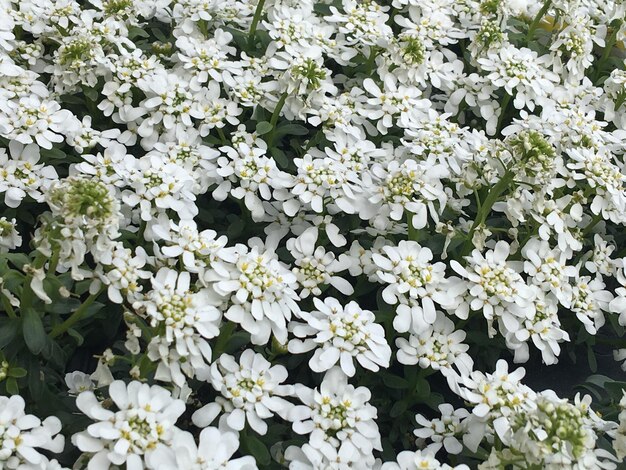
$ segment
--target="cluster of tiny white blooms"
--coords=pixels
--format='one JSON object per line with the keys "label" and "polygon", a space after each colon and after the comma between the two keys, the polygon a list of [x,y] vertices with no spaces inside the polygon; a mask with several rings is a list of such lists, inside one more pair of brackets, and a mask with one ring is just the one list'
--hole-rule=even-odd
{"label": "cluster of tiny white blooms", "polygon": [[150,325],[154,329],[154,333],[147,347],[148,358],[160,363],[154,375],[157,379],[183,386],[187,377],[206,376],[212,355],[211,347],[207,340],[216,337],[219,333],[219,326],[221,319],[221,313],[216,307],[209,304],[208,288],[195,292],[190,291],[190,274],[185,272],[181,273],[168,268],[161,268],[151,280],[152,290],[144,295],[142,299],[133,303],[133,307]]}
{"label": "cluster of tiny white blooms", "polygon": [[0,192],[4,193],[4,203],[11,208],[17,208],[26,196],[38,201],[43,201],[43,192],[58,176],[54,166],[40,163],[40,148],[35,144],[24,145],[16,141],[11,141],[8,149],[0,149],[0,163],[2,167],[0,174]]}
{"label": "cluster of tiny white blooms", "polygon": [[398,453],[397,462],[387,462],[380,466],[381,470],[410,470],[414,469],[435,470],[466,470],[469,468],[467,465],[463,464],[453,466],[443,463],[436,459],[433,452],[423,451],[418,450],[414,452],[410,451],[405,451]]}
{"label": "cluster of tiny white blooms", "polygon": [[204,427],[208,425],[221,413],[220,422],[220,428],[226,428],[238,431],[243,430],[246,423],[255,431],[260,434],[265,434],[268,428],[264,420],[277,414],[286,420],[293,405],[282,397],[294,394],[292,385],[281,385],[287,378],[288,374],[286,369],[280,365],[272,365],[263,355],[256,353],[249,348],[241,354],[238,362],[230,355],[224,354],[211,366],[207,379],[216,391],[223,396],[217,397],[215,402],[206,405],[195,412],[193,416],[193,421],[197,426]]}
{"label": "cluster of tiny white blooms", "polygon": [[[595,414],[588,398],[565,398],[521,384],[524,369],[509,370],[510,363],[527,363],[534,379],[559,391],[577,379],[568,369],[566,385],[552,371],[586,359],[596,377],[613,374],[599,358],[611,353],[626,371],[626,2],[611,0],[0,0],[0,469],[198,469],[225,470],[285,467],[300,469],[604,469],[626,456],[626,400],[615,396],[620,381],[599,392]],[[63,431],[73,446],[61,449]]]}
{"label": "cluster of tiny white blooms", "polygon": [[615,451],[617,459],[622,459],[626,458],[626,392],[623,392],[624,394],[619,404],[620,408],[620,412],[618,418],[619,421],[618,426],[614,431],[614,436],[613,447]]}
{"label": "cluster of tiny white blooms", "polygon": [[537,395],[533,400],[522,403],[508,415],[494,421],[493,426],[498,436],[506,447],[501,452],[493,451],[501,462],[511,462],[514,468],[528,468],[534,466],[545,468],[562,468],[566,466],[573,468],[615,468],[614,457],[605,450],[597,447],[597,437],[596,430],[603,428],[603,422],[590,407],[591,397],[587,396],[582,399],[577,394],[574,403],[561,399],[551,390],[547,390]]}
{"label": "cluster of tiny white blooms", "polygon": [[313,300],[316,310],[312,312],[301,312],[300,317],[307,323],[291,322],[289,328],[296,338],[289,341],[288,351],[295,354],[316,350],[308,364],[314,372],[324,372],[339,364],[344,373],[350,377],[354,376],[356,369],[354,363],[354,359],[363,367],[375,372],[382,368],[390,367],[391,350],[387,343],[383,327],[375,322],[375,316],[372,312],[363,309],[353,301],[344,306],[335,298],[330,297],[322,301],[317,298]]}
{"label": "cluster of tiny white blooms", "polygon": [[298,283],[303,287],[299,297],[304,298],[311,294],[319,296],[322,292],[319,286],[329,284],[345,295],[351,295],[354,291],[352,285],[344,279],[333,274],[350,269],[350,258],[344,257],[338,260],[332,252],[327,252],[323,246],[316,247],[316,243],[319,237],[318,229],[314,226],[304,231],[299,237],[287,241],[286,246],[295,259],[293,271],[297,278]]}
{"label": "cluster of tiny white blooms", "polygon": [[393,325],[397,332],[405,332],[410,330],[419,331],[433,324],[436,318],[435,302],[439,305],[450,309],[455,307],[457,294],[461,294],[464,286],[457,282],[452,282],[445,276],[446,265],[442,262],[432,263],[433,255],[431,250],[412,241],[400,241],[397,247],[393,246],[382,247],[382,253],[372,253],[372,260],[378,269],[376,273],[381,283],[388,284],[382,292],[383,299],[390,305],[399,304]]}
{"label": "cluster of tiny white blooms", "polygon": [[438,406],[442,418],[437,418],[430,420],[419,414],[416,417],[416,421],[419,426],[414,433],[418,438],[433,440],[434,445],[430,446],[430,449],[437,450],[442,447],[450,454],[459,454],[463,449],[463,445],[459,439],[465,432],[465,425],[464,420],[469,416],[469,412],[463,408],[455,409],[449,404],[445,403]]}
{"label": "cluster of tiny white blooms", "polygon": [[534,311],[533,291],[525,282],[520,273],[522,266],[521,262],[506,262],[511,250],[509,246],[505,241],[498,241],[493,250],[487,250],[484,255],[477,250],[473,251],[471,257],[467,257],[468,264],[465,268],[453,259],[450,266],[467,281],[467,291],[464,296],[464,300],[455,313],[461,318],[467,318],[470,310],[475,311],[482,311],[488,323],[489,335],[493,336],[496,332],[493,324],[496,320],[501,332],[515,331],[519,329],[520,319],[526,317],[528,313]]}
{"label": "cluster of tiny white blooms", "polygon": [[0,467],[8,469],[23,469],[44,470],[55,467],[39,450],[46,450],[57,453],[62,451],[64,447],[64,437],[58,434],[61,429],[61,423],[57,417],[49,417],[42,421],[34,415],[25,414],[25,401],[20,395],[14,395],[10,397],[0,396]]}
{"label": "cluster of tiny white blooms", "polygon": [[303,404],[297,405],[290,410],[289,418],[293,423],[293,430],[298,434],[309,435],[309,445],[327,455],[326,449],[333,448],[337,455],[352,455],[357,454],[365,461],[373,461],[373,451],[382,449],[380,433],[375,421],[377,414],[376,408],[369,404],[371,393],[366,387],[355,387],[349,384],[347,376],[338,366],[327,371],[318,389],[312,389],[300,384],[296,384],[294,393]]}
{"label": "cluster of tiny white blooms", "polygon": [[468,352],[469,346],[463,343],[466,333],[462,330],[455,330],[453,321],[440,312],[437,312],[433,324],[414,332],[410,333],[408,340],[402,337],[396,338],[396,346],[398,347],[397,358],[400,363],[410,365],[418,364],[423,368],[432,368],[446,374],[455,367],[464,373],[470,372],[474,366]]}
{"label": "cluster of tiny white blooms", "polygon": [[112,187],[96,179],[80,176],[70,176],[51,185],[46,194],[46,200],[51,210],[51,219],[41,226],[37,235],[40,239],[39,250],[46,255],[59,257],[59,268],[71,269],[74,279],[81,279],[85,270],[81,269],[86,254],[91,253],[96,259],[107,258],[114,244],[113,240],[119,236],[119,231],[121,215],[119,202]]}
{"label": "cluster of tiny white blooms", "polygon": [[287,343],[287,323],[291,318],[292,313],[300,313],[300,308],[297,302],[299,298],[295,290],[297,283],[296,277],[278,258],[272,246],[266,246],[259,238],[249,240],[250,248],[238,244],[235,262],[223,273],[213,270],[205,275],[205,279],[213,280],[212,286],[217,295],[225,299],[227,309],[224,314],[225,318],[240,325],[251,334],[252,344],[266,344],[272,333],[281,344]]}
{"label": "cluster of tiny white blooms", "polygon": [[[118,379],[109,385],[108,390],[111,404],[98,399],[92,390],[80,393],[76,399],[76,405],[80,411],[94,421],[87,429],[72,436],[73,445],[86,454],[91,468],[108,468],[112,465],[120,466],[125,464],[127,468],[144,468],[149,455],[162,447],[171,448],[173,438],[177,431],[176,422],[186,409],[183,401],[172,398],[170,392],[159,386],[152,386],[135,381],[126,384]],[[110,409],[114,404],[117,410]]]}
{"label": "cluster of tiny white blooms", "polygon": [[258,470],[253,456],[245,456],[236,458],[232,458],[239,447],[239,440],[236,433],[213,427],[207,427],[200,432],[197,444],[192,433],[184,431],[177,432],[173,437],[169,448],[159,447],[147,457],[148,467],[157,470],[179,469],[202,470]]}

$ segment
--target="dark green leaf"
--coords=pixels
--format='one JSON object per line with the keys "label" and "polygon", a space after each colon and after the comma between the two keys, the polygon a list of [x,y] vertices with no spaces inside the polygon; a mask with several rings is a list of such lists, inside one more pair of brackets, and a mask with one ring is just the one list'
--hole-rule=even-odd
{"label": "dark green leaf", "polygon": [[274,147],[270,149],[270,153],[280,167],[284,168],[288,166],[289,162],[289,160],[285,153],[281,150],[275,147]]}
{"label": "dark green leaf", "polygon": [[304,126],[297,124],[291,124],[289,123],[284,125],[278,126],[275,133],[275,137],[280,137],[284,135],[301,136],[308,135],[309,129]]}
{"label": "dark green leaf", "polygon": [[66,153],[61,150],[57,148],[54,147],[50,149],[41,149],[41,156],[48,159],[63,159],[67,158],[67,157]]}
{"label": "dark green leaf", "polygon": [[256,128],[256,133],[259,135],[263,135],[269,133],[273,128],[272,124],[266,121],[262,121],[257,123]]}
{"label": "dark green leaf", "polygon": [[95,102],[98,98],[99,94],[97,89],[95,88],[83,87],[83,92],[88,99]]}
{"label": "dark green leaf", "polygon": [[22,322],[23,330],[23,334],[26,345],[33,354],[39,354],[45,346],[47,337],[45,331],[40,315],[33,308],[29,308],[22,311],[23,324]]}
{"label": "dark green leaf", "polygon": [[6,380],[6,389],[8,393],[12,395],[15,395],[19,394],[19,390],[16,379],[11,377]]}
{"label": "dark green leaf", "polygon": [[11,342],[15,337],[19,329],[20,323],[19,319],[4,318],[0,318],[0,349],[3,348]]}
{"label": "dark green leaf", "polygon": [[128,35],[129,39],[133,39],[137,37],[148,38],[151,36],[143,29],[139,27],[133,26],[129,27],[129,31]]}
{"label": "dark green leaf", "polygon": [[27,376],[27,370],[19,367],[14,367],[9,369],[9,373],[7,374],[11,377],[20,378]]}
{"label": "dark green leaf", "polygon": [[402,400],[399,400],[394,403],[389,413],[389,415],[393,418],[400,416],[403,413],[407,410],[407,405],[406,401]]}
{"label": "dark green leaf", "polygon": [[405,389],[409,388],[409,382],[405,379],[389,373],[385,373],[382,377],[384,382],[388,387],[396,389]]}
{"label": "dark green leaf", "polygon": [[268,465],[271,461],[271,457],[269,452],[265,444],[259,440],[256,436],[250,435],[245,435],[244,440],[244,445],[247,451],[253,456],[254,456],[257,462],[262,465]]}

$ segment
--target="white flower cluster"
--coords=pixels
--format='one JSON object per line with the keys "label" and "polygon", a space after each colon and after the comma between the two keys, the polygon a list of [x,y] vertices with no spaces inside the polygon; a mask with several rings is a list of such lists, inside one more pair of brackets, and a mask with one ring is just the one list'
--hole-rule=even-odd
{"label": "white flower cluster", "polygon": [[[516,363],[551,366],[582,343],[591,357],[596,344],[615,345],[615,359],[625,361],[626,293],[626,3],[617,0],[0,0],[0,248],[0,319],[16,325],[1,341],[23,333],[33,364],[55,364],[76,347],[54,343],[69,335],[77,344],[106,324],[96,361],[66,376],[66,392],[91,422],[72,435],[71,444],[82,453],[74,469],[257,469],[274,460],[292,469],[452,469],[481,468],[611,469],[626,456],[626,398],[615,424],[600,418],[587,397],[570,400],[520,384],[524,369],[511,372],[502,358],[493,373],[480,371],[503,356]],[[22,393],[69,371],[35,372],[21,383],[0,360],[0,379],[11,398],[0,396],[0,469],[57,469],[61,464],[38,451],[63,451],[60,420],[26,415]],[[388,431],[397,416],[409,426]],[[23,349],[6,349],[18,363]]]}

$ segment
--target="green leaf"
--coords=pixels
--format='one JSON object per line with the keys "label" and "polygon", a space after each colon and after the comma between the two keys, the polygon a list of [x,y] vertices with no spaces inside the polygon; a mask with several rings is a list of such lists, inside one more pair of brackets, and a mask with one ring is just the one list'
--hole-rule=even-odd
{"label": "green leaf", "polygon": [[257,123],[256,128],[256,132],[259,136],[264,135],[270,132],[273,128],[272,124],[266,121],[262,121]]}
{"label": "green leaf", "polygon": [[282,125],[278,125],[275,133],[275,137],[280,137],[284,135],[303,136],[309,134],[309,129],[304,126],[297,124],[286,123]]}
{"label": "green leaf", "polygon": [[19,394],[19,388],[15,379],[11,377],[6,380],[6,388],[7,392],[11,395],[15,395]]}
{"label": "green leaf", "polygon": [[399,416],[406,411],[408,406],[406,402],[407,401],[401,400],[395,402],[390,411],[389,414],[392,418],[398,417]]}
{"label": "green leaf", "polygon": [[17,367],[13,367],[15,368],[10,368],[8,374],[10,377],[19,378],[25,377],[27,374],[27,370],[23,368]]}
{"label": "green leaf", "polygon": [[587,349],[587,353],[588,361],[590,369],[593,373],[597,373],[597,362],[595,353],[592,347],[588,347]]}
{"label": "green leaf", "polygon": [[67,332],[69,336],[70,336],[76,340],[78,346],[81,346],[84,342],[84,338],[79,332],[72,328],[70,328]]}
{"label": "green leaf", "polygon": [[21,270],[25,264],[30,263],[30,258],[26,255],[22,253],[5,253],[0,256],[6,259],[12,264],[16,267]]}
{"label": "green leaf", "polygon": [[280,167],[284,168],[288,166],[289,162],[289,160],[286,154],[281,150],[275,147],[271,148],[270,149],[270,153]]}
{"label": "green leaf", "polygon": [[8,345],[15,337],[19,329],[20,323],[19,319],[4,318],[0,318],[0,349]]}
{"label": "green leaf", "polygon": [[84,104],[84,100],[78,96],[66,94],[67,95],[62,95],[60,98],[61,102],[71,104],[83,105]]}
{"label": "green leaf", "polygon": [[99,94],[97,89],[93,88],[83,87],[83,92],[88,99],[95,102],[98,98]]}
{"label": "green leaf", "polygon": [[259,464],[264,465],[269,465],[271,461],[271,457],[266,445],[262,442],[256,437],[252,435],[244,435],[244,446],[249,453],[253,456]]}
{"label": "green leaf", "polygon": [[39,354],[43,349],[46,343],[47,338],[41,318],[37,312],[31,308],[23,310],[22,316],[23,320],[22,327],[23,325],[23,335],[26,345],[33,354]]}
{"label": "green leaf", "polygon": [[152,32],[157,39],[162,42],[168,42],[168,39],[161,30],[160,28],[154,28],[153,27]]}
{"label": "green leaf", "polygon": [[403,378],[389,373],[385,373],[382,377],[385,384],[389,387],[395,389],[405,389],[409,388],[410,384],[407,380]]}
{"label": "green leaf", "polygon": [[66,153],[61,150],[57,148],[54,147],[50,149],[41,149],[41,156],[48,159],[63,159],[67,158],[67,157]]}
{"label": "green leaf", "polygon": [[134,26],[129,27],[129,31],[128,35],[129,39],[133,39],[137,37],[148,38],[150,37],[149,33],[147,32],[142,28],[141,28]]}

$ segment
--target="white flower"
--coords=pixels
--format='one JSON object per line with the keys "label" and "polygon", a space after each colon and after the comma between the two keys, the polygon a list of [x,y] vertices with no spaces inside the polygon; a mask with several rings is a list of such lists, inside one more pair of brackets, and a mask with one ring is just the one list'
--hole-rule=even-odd
{"label": "white flower", "polygon": [[420,414],[416,415],[416,421],[419,426],[413,433],[419,438],[424,438],[432,440],[434,444],[428,448],[434,451],[441,449],[442,444],[448,454],[460,454],[464,447],[457,437],[461,437],[465,432],[463,421],[470,413],[464,408],[455,409],[451,404],[443,403],[438,408],[442,417],[429,420]]}
{"label": "white flower", "polygon": [[436,317],[431,325],[411,333],[408,340],[401,337],[396,339],[396,345],[398,349],[397,356],[399,363],[410,365],[418,364],[423,368],[431,367],[435,370],[439,370],[446,375],[451,372],[454,365],[463,375],[472,371],[473,361],[467,353],[469,346],[463,343],[467,334],[462,330],[455,330],[453,321],[440,312],[436,312]]}
{"label": "white flower", "polygon": [[335,449],[332,445],[324,445],[319,449],[307,443],[300,448],[295,446],[291,446],[286,449],[284,457],[289,463],[289,470],[316,470],[320,469],[329,470],[369,470],[375,467],[375,458],[371,455],[365,456],[362,454],[351,445],[342,445],[339,449]]}
{"label": "white flower", "polygon": [[382,465],[381,470],[411,470],[415,469],[434,470],[468,470],[469,467],[463,464],[452,467],[446,464],[442,464],[434,457],[434,453],[431,451],[421,451],[419,450],[414,452],[410,451],[404,451],[399,453],[397,457],[397,462],[387,462]]}
{"label": "white flower", "polygon": [[194,413],[192,418],[195,425],[202,427],[206,427],[223,411],[220,421],[220,428],[224,427],[237,431],[242,431],[246,423],[255,431],[260,434],[266,434],[268,427],[264,420],[276,414],[286,419],[293,405],[282,397],[292,395],[292,385],[281,385],[287,378],[287,370],[281,365],[272,366],[262,355],[248,349],[242,353],[238,363],[233,356],[222,354],[216,362],[212,364],[208,379],[216,391],[220,392],[222,396],[217,398],[215,402],[205,405]]}
{"label": "white flower", "polygon": [[19,207],[22,201],[27,195],[39,203],[43,200],[43,193],[50,185],[54,181],[58,179],[57,172],[53,166],[38,163],[40,159],[40,148],[35,144],[24,145],[13,139],[9,144],[10,159],[5,149],[0,149],[0,164],[3,168],[0,172],[0,192],[4,192],[4,203],[11,208]]}
{"label": "white flower", "polygon": [[11,251],[18,247],[22,245],[22,238],[19,234],[16,228],[16,219],[9,220],[5,217],[0,217],[0,253],[7,252]]}
{"label": "white flower", "polygon": [[171,381],[181,387],[185,382],[185,375],[192,378],[198,375],[206,377],[212,354],[211,346],[207,340],[216,337],[219,333],[219,326],[221,319],[221,312],[214,306],[210,305],[210,297],[207,289],[202,289],[196,292],[190,290],[190,274],[186,272],[179,273],[173,269],[161,268],[151,281],[153,289],[144,296],[142,300],[133,303],[133,308],[143,316],[156,331],[147,349],[149,359],[160,362],[154,375],[157,380]]}
{"label": "white flower", "polygon": [[429,248],[420,246],[417,242],[401,240],[397,246],[385,246],[381,248],[381,253],[372,253],[372,261],[380,268],[376,273],[379,281],[388,284],[382,292],[383,301],[391,305],[400,304],[409,304],[398,307],[397,314],[394,320],[394,328],[399,332],[406,332],[410,329],[418,331],[433,323],[436,315],[435,302],[444,307],[450,309],[456,307],[458,295],[462,293],[463,287],[462,283],[448,281],[445,276],[446,265],[442,262],[432,263],[433,254]]}
{"label": "white flower", "polygon": [[215,280],[213,287],[217,294],[230,301],[224,316],[229,320],[239,324],[251,334],[252,344],[267,344],[272,333],[281,344],[287,343],[287,323],[291,318],[292,313],[298,314],[301,310],[296,302],[299,298],[294,289],[297,285],[295,276],[278,259],[271,245],[266,247],[258,238],[249,240],[251,247],[249,251],[244,245],[238,245],[238,254],[235,266],[231,268],[227,278],[216,272],[209,273],[210,279]]}
{"label": "white flower", "polygon": [[577,278],[575,283],[572,288],[571,302],[565,307],[569,307],[583,324],[588,333],[594,335],[600,327],[604,326],[605,320],[603,311],[609,311],[609,303],[613,300],[613,296],[609,291],[605,290],[605,285],[600,278],[593,279],[589,276],[582,276]]}
{"label": "white flower", "polygon": [[380,367],[389,367],[391,355],[391,350],[386,341],[383,327],[375,322],[375,316],[371,311],[361,309],[356,302],[351,301],[344,307],[335,298],[328,298],[323,301],[314,297],[313,302],[317,310],[310,313],[301,312],[300,317],[307,323],[300,323],[292,322],[289,327],[297,338],[307,338],[303,340],[292,339],[288,345],[289,352],[297,354],[315,349],[315,353],[308,363],[314,372],[325,372],[339,363],[344,373],[350,377],[355,375],[354,359],[367,369],[377,372]]}
{"label": "white flower", "polygon": [[42,449],[57,453],[62,451],[64,446],[64,438],[59,433],[61,429],[61,423],[58,418],[51,416],[42,421],[35,416],[25,414],[25,401],[19,394],[8,397],[0,396],[0,468],[15,469],[35,469],[44,468],[48,459],[37,450]]}
{"label": "white flower", "polygon": [[290,414],[290,420],[294,421],[293,428],[297,434],[311,434],[309,442],[313,448],[321,448],[328,443],[336,449],[346,446],[345,452],[349,453],[355,451],[360,452],[366,460],[371,454],[373,450],[382,450],[378,428],[374,420],[377,416],[376,408],[370,405],[371,392],[365,387],[355,387],[348,384],[347,377],[338,366],[327,371],[318,391],[299,384],[295,385],[295,394],[304,404],[293,408]]}
{"label": "white flower", "polygon": [[0,136],[25,144],[37,143],[41,148],[51,149],[53,143],[63,142],[65,133],[76,132],[80,127],[80,121],[69,111],[63,110],[57,102],[42,99],[36,95],[30,95],[17,100],[5,101],[0,112]]}
{"label": "white flower", "polygon": [[519,49],[509,44],[502,47],[496,53],[490,51],[486,58],[478,58],[478,62],[483,71],[490,72],[487,76],[495,86],[503,87],[509,95],[514,96],[513,104],[518,110],[527,107],[532,111],[536,104],[541,104],[547,101],[547,97],[554,88],[554,84],[559,81],[559,77],[545,66],[549,63],[549,56],[538,57],[537,53],[525,47]]}
{"label": "white flower", "polygon": [[253,456],[247,456],[231,459],[239,447],[239,440],[237,434],[212,427],[207,427],[200,432],[198,445],[194,440],[194,436],[188,432],[180,432],[176,433],[169,448],[159,447],[146,458],[150,468],[157,470],[186,469],[191,470],[258,470]]}
{"label": "white flower", "polygon": [[64,380],[68,388],[69,393],[74,394],[78,394],[85,391],[89,391],[95,389],[94,384],[89,374],[79,371],[74,371],[74,372],[66,374]]}
{"label": "white flower", "polygon": [[548,242],[531,239],[522,249],[522,255],[527,261],[524,262],[524,271],[531,276],[530,281],[541,288],[545,292],[552,292],[564,306],[569,303],[571,296],[571,287],[567,280],[577,275],[576,267],[572,266],[567,266],[568,254],[557,249],[551,249]]}
{"label": "white flower", "polygon": [[519,273],[522,267],[520,262],[507,261],[510,251],[510,246],[504,241],[498,241],[493,250],[488,250],[483,256],[478,250],[474,250],[471,257],[466,257],[468,264],[466,269],[456,261],[451,261],[451,267],[468,281],[468,289],[465,301],[457,310],[457,314],[462,318],[467,318],[467,313],[470,309],[474,311],[481,310],[487,320],[490,336],[496,335],[492,324],[497,319],[501,331],[505,333],[509,331],[516,332],[520,326],[520,318],[524,318],[528,312],[533,312],[534,308],[533,297],[534,293],[532,289],[528,287]]}
{"label": "white flower", "polygon": [[299,237],[287,240],[286,247],[295,259],[292,271],[296,275],[298,283],[303,287],[300,297],[305,298],[312,294],[318,297],[322,292],[319,286],[328,284],[335,288],[344,295],[350,295],[355,291],[350,283],[334,273],[346,270],[349,266],[349,261],[345,258],[336,259],[334,253],[325,250],[323,246],[315,247],[318,240],[318,231],[317,227],[311,227],[303,232]]}
{"label": "white flower", "polygon": [[89,468],[106,469],[113,465],[120,466],[126,464],[127,468],[144,468],[144,456],[153,452],[161,446],[170,447],[173,437],[178,430],[174,424],[186,408],[181,400],[173,399],[168,391],[156,385],[152,386],[135,381],[126,384],[118,380],[109,385],[109,395],[117,410],[111,410],[109,405],[106,409],[91,391],[82,392],[76,399],[76,404],[80,411],[96,422],[87,427],[87,429],[72,436],[72,443],[89,456]]}

